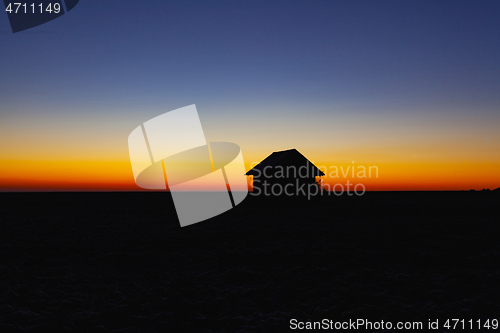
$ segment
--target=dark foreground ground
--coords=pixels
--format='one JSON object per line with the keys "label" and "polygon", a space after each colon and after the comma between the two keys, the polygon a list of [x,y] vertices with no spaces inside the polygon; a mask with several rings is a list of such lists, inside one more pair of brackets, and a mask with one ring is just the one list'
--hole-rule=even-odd
{"label": "dark foreground ground", "polygon": [[361,197],[324,197],[309,201],[265,200],[250,196],[237,208],[218,217],[184,228],[176,227],[177,218],[169,193],[64,193],[0,194],[0,332],[20,331],[73,332],[206,332],[281,332],[290,330],[290,320],[307,321],[327,319],[341,322],[360,318],[375,321],[422,321],[425,328],[429,320],[441,319],[439,332],[447,331],[441,326],[447,318],[482,320],[500,319],[500,244],[499,194],[482,192],[380,193],[373,192]]}

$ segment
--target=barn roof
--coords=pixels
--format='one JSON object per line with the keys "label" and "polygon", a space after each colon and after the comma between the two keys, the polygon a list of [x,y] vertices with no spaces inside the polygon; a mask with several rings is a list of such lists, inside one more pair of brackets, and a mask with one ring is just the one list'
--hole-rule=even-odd
{"label": "barn roof", "polygon": [[290,166],[294,166],[298,168],[305,165],[311,170],[311,174],[315,176],[324,176],[325,174],[319,169],[303,155],[295,149],[290,149],[288,150],[274,152],[266,158],[253,168],[246,173],[246,175],[251,175],[262,174],[263,170],[267,167],[273,168],[278,166],[285,167]]}

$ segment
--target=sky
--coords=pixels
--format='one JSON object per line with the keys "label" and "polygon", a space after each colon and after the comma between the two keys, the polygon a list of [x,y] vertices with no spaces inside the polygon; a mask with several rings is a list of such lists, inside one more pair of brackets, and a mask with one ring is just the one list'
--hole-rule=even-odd
{"label": "sky", "polygon": [[[144,122],[168,111],[195,104],[208,141],[234,142],[240,146],[247,169],[273,152],[295,148],[316,164],[324,167],[377,166],[377,177],[351,180],[365,185],[367,190],[464,190],[500,187],[500,19],[500,3],[496,1],[183,1],[82,0],[73,10],[50,22],[22,32],[12,33],[6,12],[0,18],[0,191],[105,190],[137,190],[131,170],[127,139],[132,130]],[[326,176],[324,182],[334,184],[346,179]]]}

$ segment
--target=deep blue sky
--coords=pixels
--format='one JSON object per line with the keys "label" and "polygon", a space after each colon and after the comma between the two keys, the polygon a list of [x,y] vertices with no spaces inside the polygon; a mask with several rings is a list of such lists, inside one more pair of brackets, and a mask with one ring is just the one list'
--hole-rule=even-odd
{"label": "deep blue sky", "polygon": [[21,99],[50,101],[58,97],[61,102],[112,103],[118,98],[134,104],[165,102],[174,96],[180,106],[193,99],[227,103],[292,103],[313,100],[326,102],[382,104],[389,106],[426,100],[435,105],[491,104],[499,102],[500,44],[500,3],[460,1],[391,1],[201,1],[197,2],[141,1],[82,1],[76,9],[63,17],[33,29],[15,34],[9,33],[7,15],[0,16],[2,46],[0,56],[2,67],[0,100],[4,103],[19,105]]}
{"label": "deep blue sky", "polygon": [[[396,142],[406,142],[410,148],[416,142],[432,145],[442,138],[442,150],[452,144],[489,143],[487,154],[498,153],[500,92],[500,1],[180,1],[82,0],[73,10],[60,18],[35,28],[14,34],[10,30],[7,15],[0,15],[0,122],[1,148],[8,155],[25,153],[27,160],[42,151],[52,155],[65,150],[55,144],[68,140],[68,132],[79,144],[78,151],[96,155],[119,151],[126,153],[126,136],[137,124],[170,110],[192,104],[197,105],[208,140],[235,141],[257,158],[265,157],[270,151],[294,147],[324,150],[375,149]],[[468,149],[476,152],[479,147],[469,144]]]}

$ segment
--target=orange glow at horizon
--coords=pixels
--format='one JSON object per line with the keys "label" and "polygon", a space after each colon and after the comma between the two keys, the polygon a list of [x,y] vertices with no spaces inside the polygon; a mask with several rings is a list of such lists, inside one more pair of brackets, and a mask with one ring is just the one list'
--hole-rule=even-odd
{"label": "orange glow at horizon", "polygon": [[[423,162],[417,163],[387,162],[378,164],[318,162],[314,163],[328,174],[323,177],[323,183],[332,186],[336,184],[345,184],[348,180],[352,185],[363,184],[367,191],[408,190],[466,190],[473,189],[480,190],[484,188],[494,189],[500,187],[500,163],[450,163],[441,163]],[[120,160],[80,161],[76,160],[60,161],[30,161],[2,160],[0,166],[0,191],[147,191],[138,187],[134,182],[129,160]],[[212,184],[203,184],[203,190],[211,190]],[[358,173],[363,166],[366,170],[365,175]],[[250,189],[251,187],[251,177],[247,177]],[[352,178],[352,166],[356,171]],[[372,173],[367,172],[372,165]],[[250,163],[245,168],[250,170]]]}

